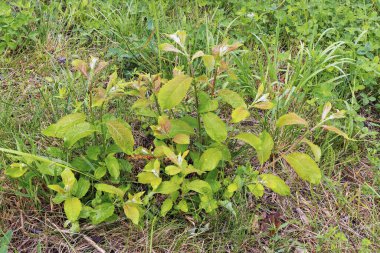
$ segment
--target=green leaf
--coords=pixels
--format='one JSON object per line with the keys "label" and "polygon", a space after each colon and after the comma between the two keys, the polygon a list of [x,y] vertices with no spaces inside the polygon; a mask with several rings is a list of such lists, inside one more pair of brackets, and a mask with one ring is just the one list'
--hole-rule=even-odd
{"label": "green leaf", "polygon": [[200,91],[198,97],[199,95],[199,112],[202,113],[213,111],[215,111],[218,107],[218,101],[216,100],[212,100],[206,92]]}
{"label": "green leaf", "polygon": [[123,151],[124,153],[128,154],[132,154],[134,145],[134,139],[131,130],[124,125],[126,124],[124,124],[118,120],[112,120],[107,122],[107,125],[108,131],[115,142]]}
{"label": "green leaf", "polygon": [[103,166],[101,166],[97,168],[96,169],[94,173],[94,177],[97,179],[100,179],[105,176],[106,172],[107,172],[107,168]]}
{"label": "green leaf", "polygon": [[165,194],[167,195],[172,193],[178,190],[180,187],[179,185],[171,181],[165,181],[161,183],[155,191],[156,193]]}
{"label": "green leaf", "polygon": [[63,170],[63,168],[56,165],[55,163],[51,162],[36,162],[36,166],[38,171],[42,174],[44,175],[55,176],[60,175]]}
{"label": "green leaf", "polygon": [[85,196],[89,189],[91,184],[89,180],[85,179],[84,177],[80,177],[78,181],[74,184],[73,191],[73,195],[74,195],[80,199]]}
{"label": "green leaf", "polygon": [[99,154],[100,156],[101,150],[99,146],[91,146],[87,148],[86,153],[87,157],[90,159],[95,161],[99,159],[98,158]]}
{"label": "green leaf", "polygon": [[115,208],[113,204],[111,203],[102,203],[94,208],[91,212],[90,218],[93,225],[94,224],[95,225],[100,224],[100,223],[105,221],[114,214],[114,210]]}
{"label": "green leaf", "polygon": [[313,184],[319,184],[321,179],[321,172],[318,166],[315,162],[309,155],[303,153],[297,152],[296,152],[286,155],[283,156],[284,158],[301,178],[304,180],[309,182]]}
{"label": "green leaf", "polygon": [[82,113],[75,113],[73,114],[67,115],[63,117],[56,123],[49,126],[49,127],[42,131],[43,134],[50,137],[54,137],[63,138],[65,135],[66,131],[70,129],[72,126],[85,122],[86,118],[86,115]]}
{"label": "green leaf", "polygon": [[77,181],[74,174],[70,169],[66,168],[61,174],[61,176],[65,189],[66,192],[70,191],[76,182]]}
{"label": "green leaf", "polygon": [[170,126],[169,136],[172,138],[179,134],[192,135],[194,134],[194,128],[184,121],[179,119],[172,119],[174,120],[170,120]]}
{"label": "green leaf", "polygon": [[212,195],[212,189],[210,185],[210,184],[205,181],[196,179],[186,184],[185,184],[184,188],[188,191],[192,190],[198,193],[208,195]]}
{"label": "green leaf", "polygon": [[247,107],[243,98],[237,93],[231,90],[225,89],[218,91],[218,96],[226,103],[230,105],[234,108],[242,107],[242,108],[246,109]]}
{"label": "green leaf", "polygon": [[204,152],[200,158],[199,162],[200,168],[203,171],[209,171],[214,170],[217,166],[219,162],[222,158],[222,154],[219,149],[215,148],[209,148]]}
{"label": "green leaf", "polygon": [[222,160],[225,161],[231,161],[231,154],[229,148],[225,145],[221,143],[214,143],[209,146],[209,147],[214,148],[220,149],[219,150],[222,154]]}
{"label": "green leaf", "polygon": [[106,184],[101,183],[99,184],[95,184],[95,188],[99,191],[106,192],[112,194],[114,194],[121,198],[123,198],[125,194],[125,191],[114,186]]}
{"label": "green leaf", "polygon": [[249,117],[250,115],[249,111],[243,107],[237,107],[237,108],[233,110],[231,114],[231,119],[232,117],[231,123],[237,123],[242,121]]}
{"label": "green leaf", "polygon": [[319,146],[313,143],[309,140],[305,139],[303,139],[302,142],[307,143],[310,148],[313,153],[315,160],[316,161],[318,162],[320,160],[321,156],[321,150]]}
{"label": "green leaf", "polygon": [[161,209],[160,213],[162,217],[166,216],[167,213],[171,210],[173,206],[173,202],[172,199],[168,198],[163,202],[163,203],[161,207]]}
{"label": "green leaf", "polygon": [[192,81],[192,78],[186,75],[180,75],[175,77],[164,85],[161,88],[157,96],[159,104],[163,110],[172,108],[179,104],[184,98],[185,97],[188,90]]}
{"label": "green leaf", "polygon": [[90,135],[96,131],[96,128],[92,125],[89,123],[85,122],[73,126],[65,132],[64,138],[65,146],[69,148],[71,148],[75,143],[81,139]]}
{"label": "green leaf", "polygon": [[123,207],[125,215],[136,225],[138,225],[140,218],[140,212],[137,204],[128,202],[126,203],[125,203]]}
{"label": "green leaf", "polygon": [[275,175],[271,174],[261,174],[260,176],[262,184],[269,188],[276,193],[280,195],[285,196],[290,195],[290,189],[288,185],[279,177]]}
{"label": "green leaf", "polygon": [[13,163],[8,167],[6,168],[5,173],[8,177],[9,176],[13,178],[17,178],[20,177],[26,173],[28,169],[26,164],[22,163]]}
{"label": "green leaf", "polygon": [[256,150],[259,161],[262,166],[270,157],[274,144],[273,140],[271,136],[268,132],[264,131],[258,136],[250,133],[242,133],[234,137],[247,143],[252,146]]}
{"label": "green leaf", "polygon": [[217,142],[222,142],[226,140],[227,136],[227,128],[225,122],[224,122],[215,114],[210,112],[205,114],[202,117],[204,124],[204,125],[206,132],[210,137],[212,139]]}
{"label": "green leaf", "polygon": [[280,127],[287,125],[293,125],[298,124],[307,126],[308,125],[307,121],[302,118],[296,114],[294,113],[290,113],[288,114],[282,115],[278,120],[276,124],[279,128]]}
{"label": "green leaf", "polygon": [[78,220],[82,208],[82,204],[79,199],[75,197],[71,197],[71,198],[66,199],[64,203],[64,211],[68,220],[71,222],[74,222]]}
{"label": "green leaf", "polygon": [[[13,235],[13,231],[12,230],[8,230],[0,239],[0,253],[6,253],[11,252],[13,251],[9,251],[9,248],[11,240]],[[3,12],[5,11],[1,9],[3,4],[4,3],[0,2],[0,17],[2,14],[1,12],[5,13]],[[8,6],[5,4],[4,2],[5,6]]]}
{"label": "green leaf", "polygon": [[109,154],[106,158],[105,160],[106,166],[107,168],[109,173],[113,179],[119,179],[120,173],[120,167],[117,158],[114,157],[113,154]]}

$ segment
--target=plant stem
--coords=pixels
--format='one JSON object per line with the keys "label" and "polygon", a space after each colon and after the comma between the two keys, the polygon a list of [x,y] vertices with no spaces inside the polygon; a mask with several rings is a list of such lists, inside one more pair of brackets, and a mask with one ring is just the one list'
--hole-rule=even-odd
{"label": "plant stem", "polygon": [[104,127],[103,119],[104,107],[104,102],[101,106],[100,111],[100,121],[102,134],[101,135],[102,141],[103,151],[105,154],[106,146],[106,135]]}
{"label": "plant stem", "polygon": [[[159,20],[158,18],[156,4],[158,3],[152,2],[151,7],[152,9],[153,7],[154,17],[155,31],[157,43],[157,46],[161,45],[160,44],[160,35],[159,24]],[[160,73],[162,70],[162,62],[161,55],[161,51],[158,47],[159,68]],[[157,5],[160,6],[160,5],[161,4]]]}
{"label": "plant stem", "polygon": [[[94,124],[95,120],[94,112],[93,111],[92,107],[93,103],[92,98],[93,100],[92,95],[93,83],[92,81],[93,75],[92,71],[91,71],[87,79],[88,92],[89,100],[89,104],[90,118],[91,124]],[[94,140],[96,145],[98,144],[97,136],[95,131],[93,135],[94,136]]]}
{"label": "plant stem", "polygon": [[195,72],[190,59],[190,56],[188,56],[188,64],[190,72],[191,77],[193,78],[192,83],[193,88],[194,90],[195,102],[197,114],[197,124],[198,140],[201,145],[202,143],[201,124],[201,121],[199,109],[199,103],[198,92],[196,83],[194,79]]}
{"label": "plant stem", "polygon": [[197,88],[196,83],[193,79],[192,83],[194,90],[195,100],[197,115],[197,127],[199,142],[202,144],[201,126],[201,122],[199,108],[199,101]]}
{"label": "plant stem", "polygon": [[217,78],[218,68],[215,68],[213,78],[211,89],[211,97],[214,97],[216,82]]}

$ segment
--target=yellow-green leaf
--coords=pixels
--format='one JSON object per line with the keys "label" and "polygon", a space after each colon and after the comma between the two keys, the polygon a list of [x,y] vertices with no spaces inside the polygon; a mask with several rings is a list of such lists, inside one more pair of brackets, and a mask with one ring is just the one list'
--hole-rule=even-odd
{"label": "yellow-green leaf", "polygon": [[125,191],[118,188],[114,186],[106,184],[100,183],[98,184],[96,184],[95,187],[98,191],[106,192],[112,194],[114,194],[120,197],[121,199],[125,195]]}
{"label": "yellow-green leaf", "polygon": [[161,183],[155,191],[156,193],[167,194],[167,195],[172,193],[178,190],[180,187],[179,185],[171,181],[165,181]]}
{"label": "yellow-green leaf", "polygon": [[308,155],[303,153],[297,152],[295,152],[287,155],[282,156],[284,157],[284,158],[301,178],[302,179],[309,182],[313,184],[319,184],[319,183],[321,179],[321,172],[318,166],[314,160]]}
{"label": "yellow-green leaf", "polygon": [[82,209],[82,204],[79,199],[75,197],[73,197],[66,199],[64,202],[64,211],[68,220],[72,222],[74,222],[78,220],[80,213]]}
{"label": "yellow-green leaf", "polygon": [[5,173],[7,176],[13,177],[11,178],[16,178],[20,177],[26,173],[27,169],[27,165],[23,163],[13,163],[8,167],[6,168]]}
{"label": "yellow-green leaf", "polygon": [[175,77],[164,85],[161,88],[157,96],[158,98],[159,105],[160,105],[162,109],[170,109],[174,107],[180,103],[186,95],[192,81],[192,78],[186,75],[180,75]]}
{"label": "yellow-green leaf", "polygon": [[209,148],[204,152],[200,158],[199,162],[201,171],[209,171],[214,170],[217,166],[219,162],[222,158],[222,154],[220,150],[216,148]]}
{"label": "yellow-green leaf", "polygon": [[140,173],[136,176],[138,177],[138,182],[142,184],[149,184],[155,189],[161,184],[162,180],[159,176],[154,174],[155,173],[149,172],[145,172],[145,171]]}
{"label": "yellow-green leaf", "polygon": [[257,198],[262,197],[264,193],[264,189],[263,185],[259,183],[254,183],[256,184],[251,184],[247,185],[248,188],[251,193]]}
{"label": "yellow-green leaf", "polygon": [[118,120],[112,120],[107,122],[107,127],[110,134],[112,138],[115,142],[117,146],[118,146],[127,154],[131,154],[133,150],[134,143],[134,139],[131,130],[124,125],[126,124],[124,124]]}
{"label": "yellow-green leaf", "polygon": [[118,162],[117,158],[114,157],[113,154],[109,154],[105,159],[106,166],[108,170],[109,173],[113,179],[118,179],[120,175],[120,166]]}
{"label": "yellow-green leaf", "polygon": [[167,35],[171,40],[172,38],[172,40],[183,48],[184,47],[187,35],[187,33],[186,32],[182,30],[179,30],[175,32],[175,33]]}
{"label": "yellow-green leaf", "polygon": [[325,120],[332,107],[331,103],[329,102],[327,102],[324,106],[321,118],[323,120]]}
{"label": "yellow-green leaf", "polygon": [[235,135],[235,139],[241,140],[242,141],[250,145],[257,150],[258,149],[259,149],[261,142],[260,138],[255,135],[251,133],[241,133],[236,136]]}
{"label": "yellow-green leaf", "polygon": [[173,203],[172,199],[168,198],[163,202],[163,203],[161,207],[160,213],[162,217],[166,216],[167,212],[168,212],[172,209],[173,205]]}
{"label": "yellow-green leaf", "polygon": [[185,134],[176,134],[178,135],[174,136],[173,141],[178,144],[190,144],[190,139],[189,135]]}
{"label": "yellow-green leaf", "polygon": [[197,179],[196,179],[184,185],[184,189],[189,190],[187,191],[191,190],[197,192],[201,194],[208,195],[212,195],[212,189],[209,183],[205,181]]}
{"label": "yellow-green leaf", "polygon": [[74,174],[70,169],[66,168],[61,174],[61,176],[65,189],[65,191],[69,191],[71,190],[73,186],[76,182],[77,181]]}
{"label": "yellow-green leaf", "polygon": [[264,110],[269,110],[273,108],[274,106],[274,104],[272,102],[268,101],[263,101],[265,102],[261,102],[253,104],[253,107]]}
{"label": "yellow-green leaf", "polygon": [[170,52],[180,53],[183,54],[183,52],[175,47],[174,45],[168,43],[164,43],[159,45],[159,49],[163,51]]}
{"label": "yellow-green leaf", "polygon": [[53,190],[61,194],[64,194],[65,192],[65,190],[59,185],[48,185],[48,188]]}
{"label": "yellow-green leaf", "polygon": [[210,55],[203,55],[202,58],[204,64],[207,70],[208,71],[212,71],[215,65],[215,60],[214,56]]}
{"label": "yellow-green leaf", "polygon": [[125,215],[136,225],[138,225],[140,218],[140,213],[137,204],[128,202],[126,203],[125,203],[123,207]]}
{"label": "yellow-green leaf", "polygon": [[66,131],[70,129],[72,126],[85,122],[86,118],[86,115],[82,113],[75,113],[64,116],[56,123],[51,125],[41,132],[45,135],[50,137],[54,137],[63,138],[65,135]]}
{"label": "yellow-green leaf", "polygon": [[307,126],[308,125],[307,121],[302,118],[301,117],[294,113],[290,113],[288,114],[282,115],[278,120],[276,125],[279,127],[281,127],[287,125],[293,125],[298,124]]}
{"label": "yellow-green leaf", "polygon": [[181,172],[181,168],[178,167],[173,165],[170,165],[165,168],[165,173],[168,175],[175,175]]}
{"label": "yellow-green leaf", "polygon": [[225,89],[223,89],[218,92],[218,96],[226,103],[230,105],[234,108],[242,107],[246,109],[247,107],[243,98],[237,93],[231,90]]}
{"label": "yellow-green leaf", "polygon": [[321,150],[319,146],[313,143],[309,140],[307,139],[303,139],[302,142],[307,143],[310,148],[314,156],[315,160],[316,161],[318,162],[320,160],[321,156]]}
{"label": "yellow-green leaf", "polygon": [[82,60],[78,59],[76,59],[72,61],[72,65],[76,70],[80,71],[83,75],[87,77],[88,75],[88,66],[86,62]]}
{"label": "yellow-green leaf", "polygon": [[204,56],[204,55],[203,51],[198,51],[195,53],[194,54],[192,57],[191,61],[193,61],[197,58]]}
{"label": "yellow-green leaf", "polygon": [[261,139],[260,148],[256,149],[256,150],[258,157],[259,160],[262,166],[270,157],[271,153],[274,146],[274,144],[273,140],[271,136],[268,132],[264,131],[259,135],[260,141]]}
{"label": "yellow-green leaf", "polygon": [[288,185],[279,177],[275,175],[271,174],[261,174],[260,176],[262,184],[269,188],[276,193],[283,196],[290,195],[290,189]]}
{"label": "yellow-green leaf", "polygon": [[204,114],[202,118],[204,123],[204,125],[206,132],[210,137],[212,139],[217,142],[222,142],[226,140],[227,136],[227,128],[225,122],[222,121],[216,114],[209,112],[205,114]]}
{"label": "yellow-green leaf", "polygon": [[237,123],[244,120],[250,116],[250,114],[248,110],[243,107],[238,107],[232,111],[231,118],[231,123]]}
{"label": "yellow-green leaf", "polygon": [[177,204],[176,209],[182,210],[180,211],[184,212],[188,212],[188,206],[186,200],[183,199]]}
{"label": "yellow-green leaf", "polygon": [[343,137],[348,140],[350,140],[350,139],[346,133],[345,133],[341,130],[333,126],[326,125],[322,125],[323,128],[327,130],[335,133]]}

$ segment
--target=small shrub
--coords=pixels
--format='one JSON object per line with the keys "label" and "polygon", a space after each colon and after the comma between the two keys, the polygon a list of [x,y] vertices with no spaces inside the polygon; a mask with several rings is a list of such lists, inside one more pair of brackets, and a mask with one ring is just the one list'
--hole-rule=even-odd
{"label": "small shrub", "polygon": [[[264,84],[260,84],[255,98],[248,103],[240,94],[222,85],[225,76],[231,74],[230,54],[239,54],[240,43],[224,43],[214,46],[208,55],[202,51],[189,52],[184,30],[167,36],[175,44],[165,43],[159,46],[162,51],[175,54],[182,65],[174,67],[172,77],[168,80],[160,74],[141,73],[135,78],[127,82],[117,77],[116,72],[111,75],[105,88],[99,80],[100,75],[107,66],[106,62],[93,58],[87,63],[82,60],[74,60],[73,67],[81,73],[87,85],[87,94],[83,110],[65,116],[42,132],[45,136],[62,140],[60,147],[49,148],[46,152],[54,157],[49,158],[7,149],[0,150],[13,155],[10,159],[15,160],[6,170],[6,175],[17,178],[34,170],[47,179],[49,189],[57,193],[52,201],[57,204],[63,203],[67,221],[73,231],[79,231],[79,219],[88,219],[94,224],[116,219],[118,211],[122,209],[127,217],[136,225],[140,223],[146,213],[159,209],[160,216],[182,213],[198,216],[204,213],[213,213],[221,206],[235,214],[231,199],[236,192],[245,189],[258,198],[263,197],[265,187],[282,196],[290,195],[291,190],[282,178],[266,171],[280,161],[287,162],[301,179],[311,184],[320,184],[322,176],[318,163],[321,158],[321,148],[311,141],[315,130],[324,129],[350,139],[345,133],[332,125],[327,125],[330,121],[344,117],[344,111],[331,112],[332,106],[328,101],[324,107],[320,118],[315,125],[291,111],[264,126],[259,126],[258,134],[240,130],[239,124],[250,118],[252,112],[258,110],[271,110],[275,105]],[[149,126],[146,132],[154,138],[148,145],[136,147],[134,132],[128,122],[109,113],[111,100],[121,96],[127,96],[135,100],[131,108],[140,126]],[[294,136],[291,145],[278,147],[274,138],[285,128],[303,128],[298,136]],[[237,158],[241,151],[247,148],[255,150],[258,166],[251,164],[249,157],[238,163]],[[302,151],[305,144],[311,152],[312,156]],[[141,169],[135,161],[145,161]]]}

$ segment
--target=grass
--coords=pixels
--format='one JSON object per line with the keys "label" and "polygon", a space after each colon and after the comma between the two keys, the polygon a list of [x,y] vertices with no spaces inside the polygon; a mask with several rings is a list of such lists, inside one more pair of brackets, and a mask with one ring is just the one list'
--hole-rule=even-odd
{"label": "grass", "polygon": [[[194,52],[227,39],[242,40],[245,49],[233,56],[235,79],[229,78],[221,84],[244,94],[250,99],[254,99],[259,82],[269,84],[277,100],[277,107],[269,113],[254,115],[248,129],[273,127],[269,122],[292,109],[310,120],[319,111],[318,105],[331,100],[341,109],[347,110],[348,116],[341,125],[357,142],[343,141],[341,137],[322,138],[326,134],[319,131],[317,140],[323,151],[320,167],[324,174],[322,184],[312,187],[299,180],[287,164],[280,164],[279,174],[292,189],[292,197],[281,197],[269,191],[259,201],[245,191],[233,198],[237,216],[222,208],[212,216],[194,218],[186,215],[162,218],[153,215],[158,210],[151,210],[149,219],[138,228],[122,218],[112,223],[95,226],[86,223],[79,234],[73,234],[64,228],[65,217],[61,206],[52,204],[43,178],[27,178],[17,181],[7,177],[0,171],[0,235],[11,229],[13,233],[10,250],[14,252],[92,252],[100,248],[107,252],[375,252],[379,250],[380,219],[379,126],[379,112],[373,103],[368,106],[362,106],[357,88],[365,80],[380,80],[375,71],[364,72],[356,48],[337,34],[345,32],[337,30],[334,38],[319,19],[322,28],[310,40],[300,31],[301,23],[290,32],[284,32],[289,24],[276,21],[274,14],[282,15],[282,4],[278,2],[275,12],[269,8],[273,5],[266,1],[254,11],[262,18],[253,23],[245,16],[236,14],[245,7],[235,1],[194,1],[190,3],[182,1],[115,1],[94,1],[85,6],[78,1],[36,1],[33,7],[34,19],[25,28],[39,33],[35,40],[28,39],[13,51],[6,51],[0,61],[0,146],[38,154],[47,147],[59,145],[42,136],[41,130],[75,108],[75,101],[83,101],[86,91],[79,78],[71,69],[71,60],[78,58],[87,58],[92,54],[111,62],[110,73],[114,70],[127,79],[139,72],[170,74],[176,59],[160,52],[157,45],[165,39],[165,34],[181,29],[188,32]],[[133,101],[123,98],[113,102],[112,113],[132,118],[129,109]],[[288,145],[297,133],[294,129],[281,132],[282,145]],[[378,13],[379,4],[374,3],[359,7],[350,7]],[[288,4],[296,9],[294,17],[303,17],[303,12],[293,0]],[[378,86],[368,81],[364,90],[371,94]],[[7,157],[0,152],[0,169],[8,164]],[[70,94],[63,99],[57,97],[63,87]],[[353,23],[358,27],[366,20],[359,16]],[[363,42],[362,35],[354,37],[359,44]],[[144,143],[144,130],[138,133]],[[251,157],[250,150],[240,156]],[[373,49],[372,54],[378,55],[378,51]],[[375,39],[368,35],[367,41]],[[246,9],[252,8],[246,3]]]}

